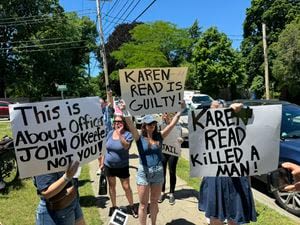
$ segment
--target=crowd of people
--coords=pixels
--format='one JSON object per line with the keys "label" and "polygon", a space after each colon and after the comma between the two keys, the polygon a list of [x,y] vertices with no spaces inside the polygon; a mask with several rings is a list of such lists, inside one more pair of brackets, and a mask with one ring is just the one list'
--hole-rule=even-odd
{"label": "crowd of people", "polygon": [[[163,202],[166,197],[166,174],[168,166],[170,180],[169,201],[171,205],[175,204],[176,171],[178,156],[162,153],[163,140],[175,129],[181,114],[186,108],[185,102],[181,101],[181,111],[174,113],[163,113],[162,122],[158,123],[157,119],[152,115],[143,116],[141,131],[137,130],[130,116],[125,116],[121,114],[126,111],[126,104],[122,101],[120,102],[118,112],[114,114],[112,95],[111,90],[107,95],[107,102],[102,99],[100,101],[106,129],[106,152],[98,158],[100,172],[104,171],[108,181],[111,206],[109,216],[118,208],[116,197],[117,193],[116,186],[116,177],[119,178],[129,204],[128,213],[138,220],[140,225],[147,225],[147,215],[148,205],[150,201],[150,219],[152,225],[156,224],[159,208],[158,203]],[[243,224],[256,220],[256,213],[249,177],[204,177],[200,185],[198,209],[205,212],[206,217],[211,225],[217,225],[226,223],[230,225]],[[40,200],[36,214],[36,225],[82,225],[86,224],[79,203],[78,184],[74,176],[79,166],[79,162],[72,162],[65,172],[58,172],[34,177],[34,181]],[[137,209],[135,206],[130,181],[129,158],[132,141],[136,142],[139,155],[139,163],[136,177],[136,181],[139,203]],[[290,163],[285,163],[281,166],[290,170],[294,177],[294,184],[285,187],[285,191],[300,191],[300,166]],[[229,105],[236,113],[242,108],[242,104],[236,103]],[[210,108],[224,107],[223,102],[213,101]],[[180,144],[182,140],[179,134],[177,139]]]}

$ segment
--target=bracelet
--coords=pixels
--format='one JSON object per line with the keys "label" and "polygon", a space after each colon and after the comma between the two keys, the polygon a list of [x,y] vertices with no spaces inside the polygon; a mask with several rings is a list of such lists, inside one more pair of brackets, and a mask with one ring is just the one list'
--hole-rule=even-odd
{"label": "bracelet", "polygon": [[68,183],[69,182],[72,180],[72,179],[73,178],[69,179],[66,174],[64,174],[63,177],[64,181]]}

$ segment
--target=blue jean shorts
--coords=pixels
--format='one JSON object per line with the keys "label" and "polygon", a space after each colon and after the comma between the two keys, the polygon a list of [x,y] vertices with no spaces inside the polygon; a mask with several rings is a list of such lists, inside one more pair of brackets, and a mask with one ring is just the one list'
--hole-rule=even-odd
{"label": "blue jean shorts", "polygon": [[157,184],[161,184],[164,182],[164,178],[163,167],[161,163],[157,165],[150,167],[146,167],[142,165],[139,165],[137,174],[136,179],[137,185],[148,185]]}
{"label": "blue jean shorts", "polygon": [[46,206],[46,202],[41,200],[37,208],[36,213],[36,225],[55,225],[54,221],[53,220],[49,214],[48,210]]}
{"label": "blue jean shorts", "polygon": [[83,217],[83,215],[79,202],[79,197],[78,197],[74,199],[74,200],[69,206],[63,209],[55,211],[49,211],[50,214],[54,221],[55,221],[56,225],[75,225],[75,222]]}

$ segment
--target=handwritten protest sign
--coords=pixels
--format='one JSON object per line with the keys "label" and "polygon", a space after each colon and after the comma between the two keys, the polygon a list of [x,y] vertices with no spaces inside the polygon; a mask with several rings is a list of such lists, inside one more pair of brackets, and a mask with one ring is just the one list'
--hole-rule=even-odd
{"label": "handwritten protest sign", "polygon": [[184,84],[187,71],[186,66],[181,68],[153,68],[131,69],[120,70],[119,73],[122,97],[125,101],[127,108],[131,115],[139,115],[180,111],[180,102],[183,98]]}
{"label": "handwritten protest sign", "polygon": [[126,225],[128,220],[128,215],[120,210],[116,209],[111,217],[110,222],[109,220],[109,225]]}
{"label": "handwritten protest sign", "polygon": [[191,177],[200,176],[245,176],[263,174],[271,171],[277,168],[279,156],[280,134],[281,115],[282,105],[273,105],[271,106],[259,106],[251,107],[253,111],[252,117],[245,122],[240,118],[234,117],[231,109],[220,109],[198,110],[190,112],[189,117],[190,163],[191,168],[190,173]]}
{"label": "handwritten protest sign", "polygon": [[78,160],[80,164],[84,164],[98,157],[105,145],[105,132],[102,112],[100,106],[98,97],[87,97],[89,98],[72,99],[56,101],[22,104],[14,104],[9,106],[10,116],[12,120],[12,128],[17,161],[21,178],[61,171],[63,171],[71,161]]}
{"label": "handwritten protest sign", "polygon": [[180,127],[175,127],[169,134],[166,138],[165,136],[162,146],[162,153],[163,153],[176,156],[179,157],[181,153],[181,145],[178,140],[181,136],[181,132]]}

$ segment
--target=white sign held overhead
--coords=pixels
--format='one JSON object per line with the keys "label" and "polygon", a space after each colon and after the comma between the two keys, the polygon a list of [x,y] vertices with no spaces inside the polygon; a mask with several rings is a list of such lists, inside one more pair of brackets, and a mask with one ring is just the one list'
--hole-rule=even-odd
{"label": "white sign held overhead", "polygon": [[99,157],[105,146],[105,132],[102,112],[100,106],[98,97],[83,98],[44,102],[20,104],[14,104],[9,106],[10,115],[14,140],[15,151],[21,179],[23,178],[55,172],[62,171],[68,166],[71,161],[79,161],[81,165],[87,163]]}
{"label": "white sign held overhead", "polygon": [[252,117],[247,119],[234,116],[232,109],[228,108],[222,109],[196,110],[189,113],[189,118],[190,164],[190,174],[192,177],[203,176],[248,176],[264,174],[278,168],[280,140],[280,130],[282,105],[273,105],[271,106],[259,106],[251,107],[252,111]]}
{"label": "white sign held overhead", "polygon": [[180,111],[180,102],[183,98],[184,85],[187,72],[187,67],[183,67],[179,68],[152,68],[130,69],[124,69],[119,71],[122,98],[125,100],[126,106],[131,115],[139,115]]}

